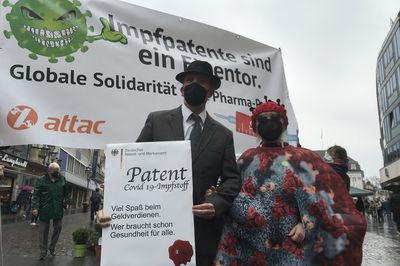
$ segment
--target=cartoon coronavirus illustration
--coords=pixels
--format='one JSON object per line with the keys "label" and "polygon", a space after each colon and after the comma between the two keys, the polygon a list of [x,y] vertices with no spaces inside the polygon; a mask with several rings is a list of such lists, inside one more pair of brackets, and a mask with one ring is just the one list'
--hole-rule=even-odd
{"label": "cartoon coronavirus illustration", "polygon": [[20,0],[13,4],[8,0],[4,0],[3,7],[11,7],[11,11],[6,16],[7,21],[9,21],[11,31],[4,31],[4,34],[8,39],[14,36],[17,41],[19,46],[30,51],[29,57],[32,59],[37,59],[39,55],[44,56],[49,58],[49,62],[54,63],[58,62],[57,58],[64,57],[66,62],[71,62],[75,59],[71,54],[78,51],[85,52],[89,50],[85,42],[91,43],[97,40],[105,40],[113,42],[119,42],[123,44],[127,44],[127,39],[122,33],[111,30],[108,21],[104,18],[100,18],[103,28],[100,34],[92,36],[88,36],[88,31],[93,32],[93,27],[87,25],[86,17],[92,17],[91,11],[87,11],[83,13],[79,10],[80,2],[76,0],[71,1],[67,0]]}

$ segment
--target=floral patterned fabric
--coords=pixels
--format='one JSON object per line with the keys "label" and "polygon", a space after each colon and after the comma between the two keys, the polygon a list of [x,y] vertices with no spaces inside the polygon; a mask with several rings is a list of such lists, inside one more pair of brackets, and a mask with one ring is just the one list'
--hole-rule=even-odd
{"label": "floral patterned fabric", "polygon": [[[249,265],[253,266],[276,265],[361,265],[362,255],[362,244],[366,229],[366,222],[361,213],[357,211],[341,177],[315,153],[307,149],[290,146],[284,147],[259,147],[247,150],[238,160],[242,181],[242,188],[231,209],[229,218],[225,226],[220,242],[216,259],[223,265]],[[288,235],[292,228],[300,222],[304,224],[305,238],[302,243],[294,242]]]}

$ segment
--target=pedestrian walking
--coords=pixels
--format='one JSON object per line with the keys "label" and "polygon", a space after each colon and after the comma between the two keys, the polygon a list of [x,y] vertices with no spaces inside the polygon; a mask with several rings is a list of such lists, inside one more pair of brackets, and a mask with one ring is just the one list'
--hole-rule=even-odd
{"label": "pedestrian walking", "polygon": [[96,212],[99,210],[102,202],[103,197],[100,193],[100,192],[99,188],[96,188],[94,192],[92,194],[90,198],[90,219],[91,223],[93,223]]}
{"label": "pedestrian walking", "polygon": [[378,221],[377,204],[375,200],[372,200],[369,205],[369,213],[371,213],[372,218],[373,222],[377,222]]}
{"label": "pedestrian walking", "polygon": [[371,204],[371,203],[370,199],[367,198],[365,202],[365,208],[367,216],[365,217],[369,220],[370,220],[372,215],[370,206]]}
{"label": "pedestrian walking", "polygon": [[385,216],[387,221],[391,221],[392,219],[392,213],[390,201],[389,197],[386,197],[382,204],[383,206],[384,216]]}
{"label": "pedestrian walking", "polygon": [[365,208],[364,203],[362,197],[358,196],[360,197],[357,197],[356,206],[357,210],[360,211],[365,217]]}
{"label": "pedestrian walking", "polygon": [[[62,227],[63,209],[69,201],[69,194],[65,178],[59,174],[60,166],[56,163],[51,163],[48,168],[48,172],[38,180],[33,197],[32,204],[32,215],[36,216],[39,215],[41,220],[39,233],[40,239],[40,260],[45,260],[48,250],[52,256],[55,256],[55,249]],[[48,240],[50,221],[52,221],[53,227],[53,232],[50,245],[48,247]]]}
{"label": "pedestrian walking", "polygon": [[18,216],[22,216],[25,217],[25,211],[27,207],[26,205],[28,204],[29,198],[31,195],[29,191],[25,190],[21,190],[17,197],[15,204],[12,208],[13,209],[12,212],[15,212]]}
{"label": "pedestrian walking", "polygon": [[384,222],[383,211],[383,206],[380,198],[377,198],[376,203],[377,207],[377,211],[378,221],[379,223]]}

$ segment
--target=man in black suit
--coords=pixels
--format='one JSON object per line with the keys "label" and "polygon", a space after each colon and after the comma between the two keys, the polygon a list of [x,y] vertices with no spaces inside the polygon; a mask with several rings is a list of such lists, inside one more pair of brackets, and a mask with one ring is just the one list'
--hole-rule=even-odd
{"label": "man in black suit", "polygon": [[213,75],[212,67],[207,61],[193,61],[185,71],[177,75],[176,79],[183,84],[180,92],[184,98],[184,104],[175,109],[150,113],[136,142],[168,141],[191,140],[192,152],[193,186],[193,209],[195,229],[196,253],[197,266],[207,266],[212,265],[221,233],[222,225],[222,218],[227,212],[240,189],[240,178],[236,163],[232,132],[209,116],[205,109],[207,101],[220,86],[221,82],[218,76]]}

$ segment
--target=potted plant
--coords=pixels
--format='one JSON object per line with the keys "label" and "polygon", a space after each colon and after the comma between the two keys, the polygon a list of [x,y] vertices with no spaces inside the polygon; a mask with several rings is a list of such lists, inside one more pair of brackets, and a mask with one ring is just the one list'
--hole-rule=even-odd
{"label": "potted plant", "polygon": [[96,229],[97,237],[98,235],[97,241],[95,247],[95,256],[99,258],[101,257],[101,253],[102,237],[102,231],[100,227],[97,227]]}
{"label": "potted plant", "polygon": [[93,252],[94,252],[97,257],[96,251],[97,253],[99,248],[99,243],[100,233],[95,231],[90,231],[88,241],[88,249],[89,249]]}
{"label": "potted plant", "polygon": [[85,228],[80,228],[76,230],[75,230],[72,235],[73,236],[73,240],[75,244],[74,247],[74,257],[84,257],[86,253],[86,250],[89,237],[89,230]]}

